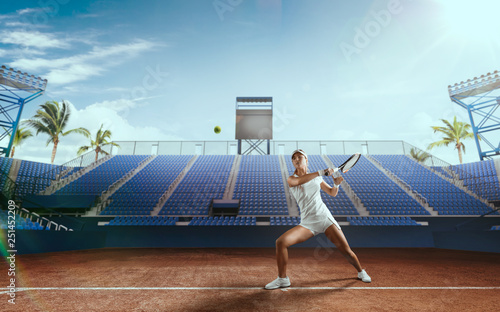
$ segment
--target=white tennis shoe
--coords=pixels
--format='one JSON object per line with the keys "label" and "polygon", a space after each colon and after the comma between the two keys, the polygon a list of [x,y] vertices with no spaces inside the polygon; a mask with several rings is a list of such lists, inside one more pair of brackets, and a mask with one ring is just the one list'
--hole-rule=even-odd
{"label": "white tennis shoe", "polygon": [[364,269],[360,272],[358,272],[358,279],[360,279],[364,282],[367,283],[371,283],[371,277],[367,274],[365,270]]}
{"label": "white tennis shoe", "polygon": [[274,289],[288,287],[291,285],[288,275],[286,278],[281,278],[279,277],[265,286],[265,289]]}

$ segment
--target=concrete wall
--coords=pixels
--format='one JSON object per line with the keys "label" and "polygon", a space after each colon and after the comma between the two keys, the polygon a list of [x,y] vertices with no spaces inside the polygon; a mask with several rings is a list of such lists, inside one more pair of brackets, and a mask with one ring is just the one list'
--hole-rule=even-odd
{"label": "concrete wall", "polygon": [[[17,230],[16,235],[16,248],[19,254],[24,254],[70,250],[89,249],[109,247],[213,247],[275,247],[275,239],[292,227],[289,226],[227,226],[223,227],[185,226],[156,227],[140,226],[96,227],[98,219],[93,217],[94,222],[85,227],[85,231],[66,232]],[[344,226],[343,231],[352,248],[371,247],[409,247],[414,248],[431,247],[449,249],[472,250],[490,252],[500,252],[500,231],[487,231],[484,224],[481,229],[471,229],[456,231],[453,226],[457,220],[441,219],[442,226],[400,227],[378,227]],[[323,233],[305,242],[293,247],[334,247]],[[492,224],[496,220],[485,220]]]}

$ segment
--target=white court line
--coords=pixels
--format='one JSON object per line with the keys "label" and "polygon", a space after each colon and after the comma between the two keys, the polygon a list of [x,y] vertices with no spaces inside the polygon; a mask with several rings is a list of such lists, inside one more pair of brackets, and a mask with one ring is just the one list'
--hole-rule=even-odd
{"label": "white court line", "polygon": [[[15,289],[17,292],[35,290],[76,290],[264,290],[264,287],[20,287]],[[290,287],[285,289],[315,290],[500,290],[500,287],[469,287],[465,286],[463,287]],[[8,291],[0,291],[0,294],[10,293]]]}

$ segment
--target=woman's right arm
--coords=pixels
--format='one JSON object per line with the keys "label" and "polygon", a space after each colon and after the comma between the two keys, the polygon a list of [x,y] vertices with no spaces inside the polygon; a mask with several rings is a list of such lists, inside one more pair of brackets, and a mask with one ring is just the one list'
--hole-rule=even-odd
{"label": "woman's right arm", "polygon": [[313,173],[309,173],[302,176],[301,177],[289,176],[287,180],[289,187],[294,187],[308,182],[319,176],[319,173],[317,172],[311,172]]}

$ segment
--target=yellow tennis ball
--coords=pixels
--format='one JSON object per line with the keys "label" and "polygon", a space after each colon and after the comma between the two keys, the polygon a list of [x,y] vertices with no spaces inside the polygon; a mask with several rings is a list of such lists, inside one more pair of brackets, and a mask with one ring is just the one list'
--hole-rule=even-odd
{"label": "yellow tennis ball", "polygon": [[220,126],[216,126],[214,129],[214,131],[217,135],[218,134],[221,132],[221,127]]}

